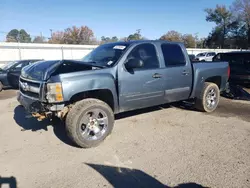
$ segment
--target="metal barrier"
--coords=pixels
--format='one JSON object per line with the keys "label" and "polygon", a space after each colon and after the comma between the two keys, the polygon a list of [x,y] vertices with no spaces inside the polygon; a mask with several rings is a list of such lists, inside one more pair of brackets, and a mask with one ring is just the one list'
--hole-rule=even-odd
{"label": "metal barrier", "polygon": [[[4,64],[9,62],[9,61],[25,59],[43,59],[47,60],[64,59],[80,59],[95,48],[98,46],[96,45],[76,45],[54,44],[49,44],[27,43],[14,43],[0,42],[0,64]],[[241,50],[237,49],[203,49],[191,48],[187,48],[188,53],[190,54],[194,54],[195,55],[202,52],[207,52],[209,51],[219,53],[217,52],[239,51]]]}

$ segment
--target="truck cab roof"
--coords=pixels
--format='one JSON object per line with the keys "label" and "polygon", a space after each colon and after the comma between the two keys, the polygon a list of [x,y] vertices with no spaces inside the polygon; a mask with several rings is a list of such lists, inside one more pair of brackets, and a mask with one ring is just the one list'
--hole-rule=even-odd
{"label": "truck cab roof", "polygon": [[142,43],[148,43],[146,42],[153,43],[166,43],[179,44],[183,44],[183,42],[175,42],[164,40],[130,40],[132,41],[128,41],[112,42],[107,44],[114,44],[121,45],[125,44],[123,45],[128,45]]}

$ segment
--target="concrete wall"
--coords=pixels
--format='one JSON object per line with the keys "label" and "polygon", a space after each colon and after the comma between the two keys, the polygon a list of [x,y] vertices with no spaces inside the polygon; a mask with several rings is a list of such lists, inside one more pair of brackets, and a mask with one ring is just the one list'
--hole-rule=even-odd
{"label": "concrete wall", "polygon": [[[0,66],[10,61],[22,59],[43,59],[47,60],[62,59],[80,59],[92,50],[98,46],[94,45],[75,45],[53,44],[44,44],[22,43],[10,43],[0,42]],[[192,49],[188,48],[190,49],[187,49],[188,53],[196,55],[197,54],[203,52],[210,51],[221,52],[234,51],[236,50],[228,49],[195,49],[197,48]]]}

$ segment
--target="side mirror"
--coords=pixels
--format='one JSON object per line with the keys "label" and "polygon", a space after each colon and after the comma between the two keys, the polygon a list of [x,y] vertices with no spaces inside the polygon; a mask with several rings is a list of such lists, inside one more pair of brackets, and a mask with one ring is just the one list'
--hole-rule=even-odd
{"label": "side mirror", "polygon": [[140,68],[143,67],[144,64],[142,60],[135,58],[128,60],[126,64],[125,65],[126,69],[129,70],[136,68]]}

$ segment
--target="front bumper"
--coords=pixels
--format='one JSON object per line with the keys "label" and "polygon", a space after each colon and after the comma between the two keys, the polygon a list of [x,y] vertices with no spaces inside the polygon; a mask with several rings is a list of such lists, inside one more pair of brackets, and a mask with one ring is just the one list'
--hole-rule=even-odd
{"label": "front bumper", "polygon": [[35,99],[28,97],[24,95],[19,91],[17,93],[17,99],[20,104],[30,113],[41,113],[46,112],[46,110],[43,104],[39,101]]}
{"label": "front bumper", "polygon": [[36,99],[29,97],[26,96],[19,91],[18,93],[17,91],[17,99],[20,104],[24,107],[27,112],[32,114],[32,116],[36,118],[40,121],[48,117],[52,117],[52,115],[54,115],[60,118],[62,118],[68,113],[69,109],[68,107],[67,107],[63,104],[47,104],[43,103]]}

